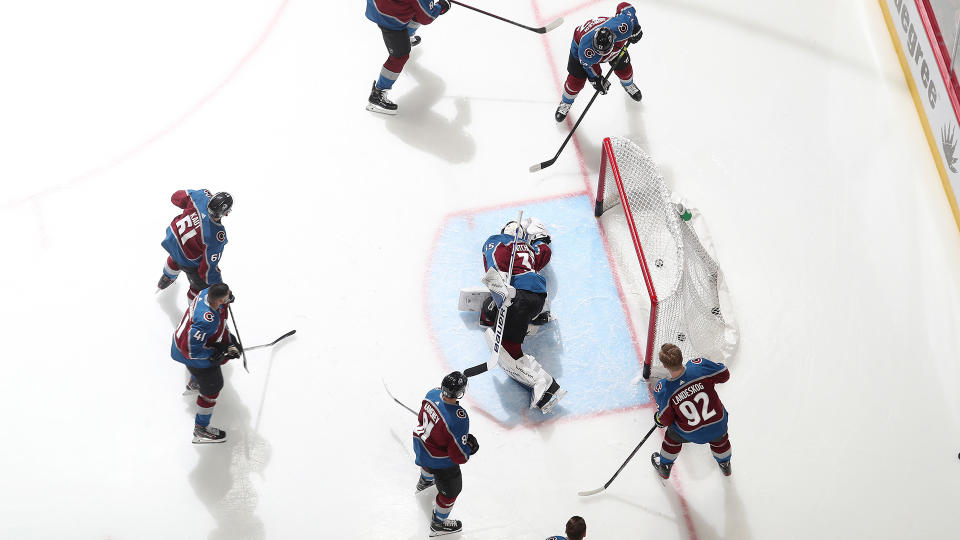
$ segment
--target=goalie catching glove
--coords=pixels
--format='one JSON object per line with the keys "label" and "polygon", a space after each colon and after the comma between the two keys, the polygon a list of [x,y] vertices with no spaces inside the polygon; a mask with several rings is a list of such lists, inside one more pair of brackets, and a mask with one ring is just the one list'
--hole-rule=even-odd
{"label": "goalie catching glove", "polygon": [[502,307],[508,307],[512,304],[512,300],[516,294],[516,289],[508,284],[506,272],[499,272],[495,267],[490,267],[481,281],[490,291],[498,305]]}

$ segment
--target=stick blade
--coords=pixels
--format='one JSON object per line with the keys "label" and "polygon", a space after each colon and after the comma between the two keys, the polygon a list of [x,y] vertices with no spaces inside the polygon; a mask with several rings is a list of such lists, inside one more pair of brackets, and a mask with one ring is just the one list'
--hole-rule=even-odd
{"label": "stick blade", "polygon": [[534,173],[540,170],[544,167],[544,163],[539,163],[529,167],[529,172]]}
{"label": "stick blade", "polygon": [[483,373],[487,371],[487,366],[484,362],[484,364],[480,364],[476,366],[469,367],[463,371],[464,375],[469,378]]}
{"label": "stick blade", "polygon": [[562,25],[564,21],[563,17],[561,17],[543,27],[544,33],[549,32],[557,28]]}
{"label": "stick blade", "polygon": [[579,491],[577,495],[585,497],[587,496],[591,496],[601,492],[605,489],[604,487],[600,487],[592,490],[586,491]]}

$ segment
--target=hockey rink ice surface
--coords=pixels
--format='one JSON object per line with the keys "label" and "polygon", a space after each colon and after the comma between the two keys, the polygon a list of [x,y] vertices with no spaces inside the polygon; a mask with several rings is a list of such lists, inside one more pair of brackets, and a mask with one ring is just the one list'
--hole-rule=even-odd
{"label": "hockey rink ice surface", "polygon": [[[553,234],[556,319],[530,340],[530,348],[570,391],[553,418],[537,417],[520,388],[498,371],[473,380],[463,403],[482,449],[463,469],[464,488],[450,516],[465,523],[459,538],[539,540],[560,533],[571,514],[586,518],[589,539],[672,539],[951,538],[960,483],[960,337],[960,239],[877,1],[636,1],[645,37],[629,50],[644,101],[637,105],[616,85],[596,102],[557,164],[534,175],[527,168],[552,156],[593,93],[584,89],[564,124],[554,123],[573,28],[591,17],[614,14],[617,1],[477,0],[468,3],[535,26],[563,16],[565,25],[542,37],[457,6],[427,28],[391,95],[401,108],[396,118],[373,116],[363,105],[387,53],[361,2],[174,0],[159,6],[97,0],[5,3],[0,9],[0,222],[3,232],[3,350],[0,539],[275,540],[298,538],[425,539],[434,490],[414,496],[413,416],[388,398],[381,381],[411,407],[449,371],[484,359],[482,333],[456,307],[458,288],[480,285],[482,241],[520,210],[543,219]],[[641,365],[628,321],[644,326],[645,313],[624,313],[629,295],[610,238],[591,215],[603,136],[627,136],[659,162],[667,183],[704,215],[733,299],[742,342],[719,394],[730,412],[733,476],[723,479],[706,447],[685,447],[668,482],[661,482],[648,464],[661,439],[656,432],[606,492],[584,499],[575,493],[602,486],[653,424],[646,387],[631,384]],[[159,244],[175,211],[168,197],[183,187],[228,190],[235,198],[221,270],[238,298],[233,307],[244,344],[266,343],[293,328],[298,333],[279,346],[248,353],[250,373],[231,361],[212,422],[230,433],[225,445],[191,445],[192,400],[181,396],[186,371],[169,357],[170,336],[186,305],[184,279],[155,295],[165,254]]]}

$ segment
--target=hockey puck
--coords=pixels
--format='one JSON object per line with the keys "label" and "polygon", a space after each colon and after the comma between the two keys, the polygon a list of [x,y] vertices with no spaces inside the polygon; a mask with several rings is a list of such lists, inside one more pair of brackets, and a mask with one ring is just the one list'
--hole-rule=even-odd
{"label": "hockey puck", "polygon": [[656,259],[655,262],[655,266],[658,267],[662,267],[663,265],[663,260],[661,259]]}
{"label": "hockey puck", "polygon": [[681,341],[685,341],[686,337],[684,333],[679,333],[677,336],[678,340]]}

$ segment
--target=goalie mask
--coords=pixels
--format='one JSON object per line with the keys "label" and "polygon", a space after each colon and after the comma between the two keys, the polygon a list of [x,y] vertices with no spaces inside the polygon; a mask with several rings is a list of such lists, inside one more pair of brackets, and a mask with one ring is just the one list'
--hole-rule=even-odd
{"label": "goalie mask", "polygon": [[467,377],[458,371],[454,371],[444,377],[441,384],[442,393],[445,397],[458,400],[462,398],[465,393],[468,383]]}
{"label": "goalie mask", "polygon": [[527,241],[527,232],[523,225],[514,220],[512,220],[507,222],[501,230],[501,234],[504,234],[512,236],[517,236],[519,241]]}

